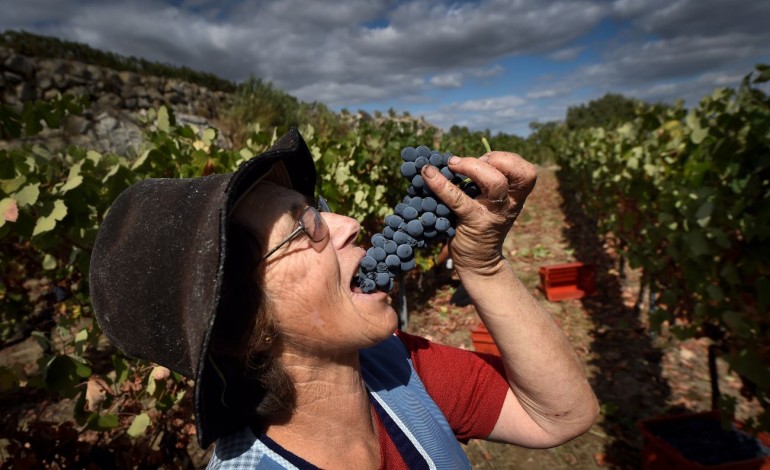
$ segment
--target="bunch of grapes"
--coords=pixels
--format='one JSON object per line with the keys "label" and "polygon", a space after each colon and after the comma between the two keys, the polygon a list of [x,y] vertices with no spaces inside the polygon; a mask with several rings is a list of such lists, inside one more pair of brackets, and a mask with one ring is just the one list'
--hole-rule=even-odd
{"label": "bunch of grapes", "polygon": [[401,153],[401,157],[404,162],[400,169],[401,173],[409,182],[406,196],[394,208],[394,213],[386,216],[384,229],[371,237],[371,246],[361,261],[354,283],[365,293],[371,293],[378,289],[387,292],[393,288],[393,279],[402,273],[415,268],[414,249],[423,248],[445,240],[454,236],[456,218],[449,208],[434,197],[432,192],[425,183],[420,173],[421,169],[428,164],[435,166],[450,182],[460,186],[469,196],[474,197],[479,194],[478,187],[462,175],[456,174],[448,168],[448,161],[452,155],[433,150],[426,146],[404,148]]}

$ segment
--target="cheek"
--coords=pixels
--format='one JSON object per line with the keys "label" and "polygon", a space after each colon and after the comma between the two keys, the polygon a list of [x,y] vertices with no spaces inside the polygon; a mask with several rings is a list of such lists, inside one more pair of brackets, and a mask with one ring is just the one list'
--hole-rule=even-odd
{"label": "cheek", "polygon": [[326,324],[325,318],[340,304],[339,269],[335,259],[329,256],[321,256],[316,252],[311,256],[304,257],[296,256],[294,260],[285,259],[280,269],[270,270],[266,275],[265,290],[272,300],[277,310],[285,312],[282,316],[287,322],[289,318],[297,316],[313,328],[323,328]]}

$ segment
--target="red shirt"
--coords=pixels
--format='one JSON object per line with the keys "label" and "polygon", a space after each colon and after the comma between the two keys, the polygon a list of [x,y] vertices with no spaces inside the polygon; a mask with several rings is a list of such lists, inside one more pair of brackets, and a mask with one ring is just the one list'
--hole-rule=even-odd
{"label": "red shirt", "polygon": [[[491,432],[497,422],[509,386],[506,380],[501,358],[497,356],[473,352],[431,342],[423,338],[398,331],[397,335],[409,352],[415,369],[429,394],[441,410],[458,440],[465,442],[472,438],[486,438]],[[403,459],[377,416],[374,412],[377,422],[381,455],[381,468],[394,469],[408,469]]]}

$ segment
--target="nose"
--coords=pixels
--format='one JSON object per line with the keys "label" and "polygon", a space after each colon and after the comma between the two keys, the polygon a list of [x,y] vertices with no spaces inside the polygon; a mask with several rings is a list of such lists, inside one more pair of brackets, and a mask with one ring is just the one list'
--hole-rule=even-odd
{"label": "nose", "polygon": [[354,243],[360,231],[361,227],[359,222],[352,218],[329,212],[325,212],[321,214],[328,226],[330,235],[331,241],[335,249],[340,249],[346,246]]}

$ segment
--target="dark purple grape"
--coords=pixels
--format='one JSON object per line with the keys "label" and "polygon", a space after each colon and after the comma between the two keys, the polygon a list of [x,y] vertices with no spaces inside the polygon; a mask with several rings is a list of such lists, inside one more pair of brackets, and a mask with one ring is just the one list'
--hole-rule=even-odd
{"label": "dark purple grape", "polygon": [[368,255],[363,257],[360,263],[361,267],[366,271],[372,271],[376,268],[377,262],[377,260],[372,257],[373,256],[368,256]]}
{"label": "dark purple grape", "polygon": [[401,263],[400,267],[402,272],[407,272],[413,269],[415,269],[414,268],[416,264],[414,259],[412,259]]}
{"label": "dark purple grape", "polygon": [[421,236],[424,230],[422,224],[420,220],[411,220],[407,225],[407,231],[410,236],[417,238]]}
{"label": "dark purple grape", "polygon": [[416,149],[418,156],[427,157],[425,158],[429,157],[432,152],[430,148],[426,146],[422,145],[417,147],[416,148]]}
{"label": "dark purple grape", "polygon": [[374,246],[373,251],[371,256],[378,262],[380,262],[384,261],[387,255],[383,247],[375,247]]}
{"label": "dark purple grape", "polygon": [[382,288],[388,286],[390,282],[390,277],[388,273],[386,272],[379,272],[376,277],[375,281],[377,285],[377,286]]}
{"label": "dark purple grape", "polygon": [[413,256],[413,251],[412,247],[407,244],[403,244],[399,245],[396,252],[398,257],[403,261],[407,260]]}
{"label": "dark purple grape", "polygon": [[400,171],[403,176],[408,179],[413,178],[417,174],[417,170],[416,166],[414,162],[408,161],[401,165]]}
{"label": "dark purple grape", "polygon": [[437,208],[438,203],[434,197],[426,197],[425,199],[424,197],[421,203],[421,207],[422,211],[427,212],[435,212]]}
{"label": "dark purple grape", "polygon": [[411,206],[408,207],[403,210],[403,219],[408,222],[408,221],[416,219],[419,215],[418,209],[415,208]]}
{"label": "dark purple grape", "polygon": [[402,150],[401,154],[401,158],[406,162],[414,162],[414,160],[418,157],[416,149],[412,147],[406,147]]}

